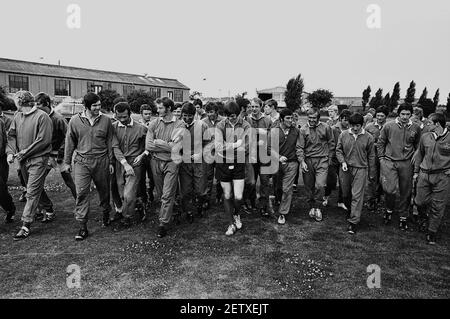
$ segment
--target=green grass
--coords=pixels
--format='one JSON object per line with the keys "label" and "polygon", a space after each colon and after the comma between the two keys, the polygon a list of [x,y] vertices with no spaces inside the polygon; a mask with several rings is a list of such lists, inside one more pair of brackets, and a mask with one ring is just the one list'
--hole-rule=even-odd
{"label": "green grass", "polygon": [[[0,298],[263,298],[450,298],[450,241],[449,220],[447,216],[441,228],[437,246],[426,246],[423,234],[414,230],[406,233],[398,231],[396,216],[392,225],[383,227],[381,215],[364,212],[360,230],[354,237],[345,232],[346,223],[343,211],[333,207],[326,209],[323,222],[318,223],[308,219],[302,187],[298,191],[286,225],[278,225],[275,219],[266,220],[258,216],[243,216],[243,229],[230,238],[225,236],[227,222],[222,207],[211,209],[208,216],[189,225],[185,220],[171,229],[167,238],[156,239],[157,216],[154,210],[149,221],[120,232],[101,228],[97,194],[93,193],[92,208],[89,225],[91,236],[84,242],[74,242],[77,225],[73,217],[74,202],[69,193],[62,185],[62,179],[52,172],[47,179],[48,194],[56,205],[57,219],[51,224],[34,223],[30,238],[20,242],[13,242],[12,237],[21,224],[17,221],[11,225],[0,224]],[[66,267],[75,263],[81,267],[81,289],[66,287]],[[366,283],[368,275],[366,269],[371,263],[381,266],[381,289],[368,289]],[[15,173],[11,170],[10,186],[18,185]],[[16,201],[20,191],[16,188],[11,190]],[[24,204],[17,202],[19,216]],[[335,198],[331,197],[331,205],[335,205]]]}

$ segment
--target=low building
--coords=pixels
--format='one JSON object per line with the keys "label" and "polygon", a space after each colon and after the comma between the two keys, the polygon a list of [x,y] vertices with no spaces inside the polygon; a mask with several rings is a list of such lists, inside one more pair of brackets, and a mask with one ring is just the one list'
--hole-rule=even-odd
{"label": "low building", "polygon": [[166,96],[177,102],[181,102],[189,100],[189,88],[177,80],[173,79],[133,74],[106,71],[66,66],[47,64],[0,58],[0,86],[6,87],[9,93],[14,93],[20,90],[27,90],[35,94],[39,92],[44,92],[48,94],[57,102],[69,98],[77,100],[81,99],[86,93],[91,92],[97,93],[104,89],[112,89],[117,91],[120,95],[127,96],[131,91],[141,89],[152,93],[157,98]]}

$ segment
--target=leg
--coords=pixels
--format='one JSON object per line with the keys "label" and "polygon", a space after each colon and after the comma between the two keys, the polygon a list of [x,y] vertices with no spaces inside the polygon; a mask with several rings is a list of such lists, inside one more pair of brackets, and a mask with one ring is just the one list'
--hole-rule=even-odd
{"label": "leg", "polygon": [[445,210],[448,199],[450,181],[450,177],[447,175],[442,173],[440,174],[432,174],[432,197],[430,214],[429,225],[428,231],[433,233],[437,232],[440,225],[445,212]]}
{"label": "leg", "polygon": [[61,177],[62,175],[63,180],[68,188],[70,189],[72,195],[76,200],[76,189],[75,184],[73,180],[72,176],[69,171],[68,173],[67,171],[65,172],[61,172]]}
{"label": "leg", "polygon": [[315,204],[317,208],[318,203],[321,203],[325,193],[325,188],[327,179],[328,171],[328,158],[324,157],[319,158],[315,159],[315,170],[316,174],[315,179],[315,185],[314,185],[316,192],[314,198],[315,196]]}
{"label": "leg", "polygon": [[400,213],[400,219],[404,219],[408,218],[410,213],[409,208],[411,201],[412,188],[413,180],[412,181],[413,173],[413,167],[410,161],[406,160],[407,161],[401,161],[397,162],[398,168],[399,185],[400,195],[399,209]]}
{"label": "leg", "polygon": [[350,217],[347,221],[355,225],[359,224],[363,206],[365,188],[368,174],[367,173],[367,169],[363,168],[352,168],[351,171],[352,178],[351,189],[351,195],[352,199],[351,204],[351,213]]}
{"label": "leg", "polygon": [[5,173],[9,171],[9,166],[6,160],[6,157],[4,157],[0,159],[0,205],[8,214],[9,212],[11,219],[14,214],[16,210],[12,197],[9,192],[7,185],[7,180],[8,174]]}
{"label": "leg", "polygon": [[392,213],[395,207],[395,196],[398,185],[399,175],[398,177],[398,172],[392,161],[385,159],[380,162],[380,181],[383,189],[385,193],[387,210]]}
{"label": "leg", "polygon": [[95,185],[97,189],[101,206],[103,210],[104,225],[107,220],[109,223],[109,215],[111,210],[110,201],[110,195],[111,175],[109,172],[109,159],[106,155],[104,157],[96,159],[93,164],[92,177]]}
{"label": "leg", "polygon": [[84,227],[86,226],[88,219],[88,215],[90,208],[89,198],[91,181],[92,179],[91,174],[91,170],[87,162],[80,162],[75,156],[74,165],[74,178],[76,189],[77,196],[76,200],[75,215],[76,220]]}
{"label": "leg", "polygon": [[309,204],[310,208],[316,208],[315,205],[314,200],[315,186],[314,188],[315,182],[315,169],[312,163],[312,159],[308,158],[305,161],[307,165],[308,170],[307,172],[303,172],[303,178],[307,200]]}
{"label": "leg", "polygon": [[138,188],[142,174],[142,166],[134,167],[134,171],[135,175],[131,175],[125,176],[125,183],[123,191],[123,211],[124,217],[128,218],[132,218],[134,216],[136,203],[137,193]]}
{"label": "leg", "polygon": [[282,216],[288,214],[291,206],[293,190],[293,186],[296,175],[298,171],[298,162],[289,162],[285,164],[281,164],[280,168],[280,172],[282,172],[282,199],[280,205],[279,212]]}
{"label": "leg", "polygon": [[174,198],[176,194],[178,175],[179,166],[173,162],[164,162],[160,165],[163,165],[163,187],[161,199],[161,208],[159,214],[159,218],[160,226],[164,226],[168,224],[172,216],[173,209],[174,203]]}
{"label": "leg", "polygon": [[351,208],[352,196],[352,178],[351,169],[349,166],[349,169],[344,172],[340,167],[339,173],[340,187],[342,191],[342,195],[343,201],[347,208]]}
{"label": "leg", "polygon": [[151,168],[153,176],[153,180],[155,185],[157,197],[159,200],[161,197],[163,186],[163,172],[161,166],[161,161],[153,158],[152,160],[151,158]]}

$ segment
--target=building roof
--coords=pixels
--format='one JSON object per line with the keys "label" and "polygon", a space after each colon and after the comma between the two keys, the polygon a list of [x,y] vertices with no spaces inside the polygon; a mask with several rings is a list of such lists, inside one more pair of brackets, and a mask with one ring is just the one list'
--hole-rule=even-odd
{"label": "building roof", "polygon": [[285,87],[279,86],[277,87],[267,89],[257,90],[257,94],[267,94],[280,93],[284,93],[286,89]]}
{"label": "building roof", "polygon": [[189,90],[189,88],[177,80],[173,79],[132,74],[82,68],[67,66],[63,66],[16,60],[0,58],[0,72],[4,72],[17,74],[34,75],[75,79],[97,81],[120,83],[132,85],[143,85],[148,86],[181,89]]}

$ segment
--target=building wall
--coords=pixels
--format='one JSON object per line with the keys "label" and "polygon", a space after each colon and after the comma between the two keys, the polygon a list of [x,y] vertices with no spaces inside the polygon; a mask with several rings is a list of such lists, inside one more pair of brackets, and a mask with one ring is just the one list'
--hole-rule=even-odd
{"label": "building wall", "polygon": [[[107,89],[105,83],[111,83],[111,89],[116,90],[122,96],[124,92],[123,88],[125,84],[112,82],[79,80],[75,79],[66,79],[70,81],[71,98],[80,99],[88,92],[87,83],[90,82],[94,84],[103,86],[103,89]],[[34,94],[41,92],[45,92],[54,98],[55,90],[55,79],[65,79],[63,78],[56,78],[44,76],[38,76],[28,75],[29,90]],[[14,75],[16,74],[0,72],[0,86],[9,86],[9,75]],[[161,87],[161,97],[165,97],[168,96],[168,91],[172,91],[175,96],[175,90],[179,89],[165,88]],[[141,89],[145,91],[150,91],[150,86],[134,85],[135,90]],[[183,101],[189,100],[189,90],[183,90]]]}

